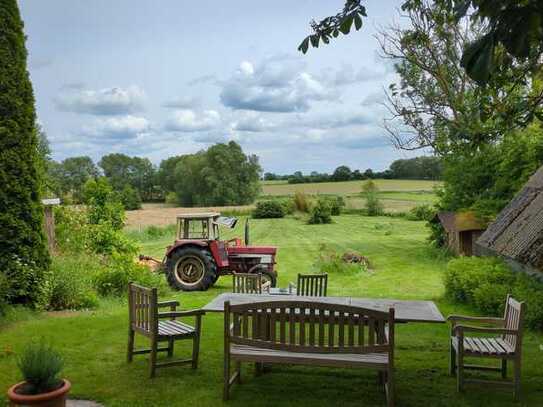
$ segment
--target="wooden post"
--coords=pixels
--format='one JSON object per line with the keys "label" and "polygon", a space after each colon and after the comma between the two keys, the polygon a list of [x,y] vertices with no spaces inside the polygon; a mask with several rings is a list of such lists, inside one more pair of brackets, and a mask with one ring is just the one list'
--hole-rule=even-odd
{"label": "wooden post", "polygon": [[60,205],[60,199],[55,198],[53,199],[43,199],[42,203],[44,206],[44,231],[47,238],[49,251],[52,253],[56,250],[55,229],[55,223],[53,205]]}

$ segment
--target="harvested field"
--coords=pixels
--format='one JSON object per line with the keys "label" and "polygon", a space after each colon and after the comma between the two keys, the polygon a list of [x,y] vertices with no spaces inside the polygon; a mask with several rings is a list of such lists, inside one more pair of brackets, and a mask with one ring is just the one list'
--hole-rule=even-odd
{"label": "harvested field", "polygon": [[145,204],[141,210],[126,211],[126,229],[140,229],[151,225],[158,226],[163,226],[176,223],[176,216],[182,213],[211,212],[230,213],[235,213],[246,214],[254,208],[254,205],[240,206],[210,207],[201,208],[187,207],[173,207],[163,204]]}

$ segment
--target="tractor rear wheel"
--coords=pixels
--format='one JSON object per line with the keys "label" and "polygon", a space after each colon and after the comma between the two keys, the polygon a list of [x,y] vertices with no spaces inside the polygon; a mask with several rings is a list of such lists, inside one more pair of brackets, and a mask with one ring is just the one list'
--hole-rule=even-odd
{"label": "tractor rear wheel", "polygon": [[168,283],[173,289],[187,291],[204,291],[214,284],[217,279],[217,266],[210,252],[204,248],[190,247],[181,247],[173,252],[166,261],[166,272]]}
{"label": "tractor rear wheel", "polygon": [[249,269],[248,273],[261,273],[263,282],[264,283],[269,281],[271,285],[271,287],[276,287],[277,280],[277,276],[275,272],[269,269],[269,268],[262,264],[258,264]]}

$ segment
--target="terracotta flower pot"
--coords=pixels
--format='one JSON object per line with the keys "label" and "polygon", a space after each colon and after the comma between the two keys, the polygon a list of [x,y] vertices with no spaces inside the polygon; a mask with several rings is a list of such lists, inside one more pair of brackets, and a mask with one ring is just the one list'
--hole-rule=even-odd
{"label": "terracotta flower pot", "polygon": [[65,407],[67,395],[71,387],[71,383],[67,380],[63,378],[63,385],[59,388],[50,392],[34,395],[27,395],[19,394],[15,391],[26,382],[22,382],[18,383],[9,388],[7,394],[10,401],[10,406],[28,406],[51,407]]}

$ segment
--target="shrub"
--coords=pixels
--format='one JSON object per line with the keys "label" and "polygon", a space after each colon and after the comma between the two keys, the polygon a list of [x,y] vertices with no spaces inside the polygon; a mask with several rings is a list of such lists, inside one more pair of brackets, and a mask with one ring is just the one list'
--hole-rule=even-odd
{"label": "shrub", "polygon": [[169,204],[173,204],[177,205],[179,203],[179,199],[176,193],[172,191],[165,194],[165,203]]}
{"label": "shrub", "polygon": [[5,314],[5,310],[8,302],[8,297],[10,289],[10,287],[8,279],[3,273],[0,273],[0,316],[3,316]]}
{"label": "shrub", "polygon": [[346,205],[344,198],[341,196],[330,196],[326,199],[328,199],[330,205],[331,211],[331,215],[334,216],[339,216]]}
{"label": "shrub", "polygon": [[367,216],[378,216],[383,214],[383,206],[378,195],[379,191],[378,187],[373,181],[369,180],[362,186],[362,193],[366,200],[365,207]]}
{"label": "shrub", "polygon": [[296,209],[295,201],[291,198],[283,198],[281,199],[277,199],[278,202],[282,205],[283,209],[285,215],[290,215],[294,213]]}
{"label": "shrub", "polygon": [[515,298],[520,301],[525,301],[527,305],[527,310],[525,319],[526,321],[526,325],[531,328],[537,330],[543,330],[543,282],[535,280],[534,278],[523,274],[519,274],[515,285],[514,285],[512,293]]}
{"label": "shrub", "polygon": [[153,273],[146,267],[136,263],[130,258],[114,254],[111,259],[111,263],[107,267],[100,270],[93,278],[93,286],[100,295],[105,296],[120,296],[125,295],[129,282],[135,282],[148,287],[157,287],[163,293],[166,287],[165,280],[161,275]]}
{"label": "shrub", "polygon": [[448,263],[445,275],[445,288],[447,296],[451,299],[458,302],[475,304],[474,293],[476,289],[484,284],[501,284],[511,288],[514,281],[515,277],[504,262],[497,258],[489,257],[460,257],[452,260]]}
{"label": "shrub", "polygon": [[114,228],[108,221],[97,225],[89,225],[86,231],[87,235],[88,248],[94,253],[107,255],[118,254],[125,255],[132,258],[137,254],[138,246],[121,231]]}
{"label": "shrub", "polygon": [[543,329],[543,283],[525,274],[512,272],[503,261],[497,258],[462,257],[451,260],[448,264],[445,276],[445,283],[446,295],[452,300],[472,305],[485,314],[499,315],[503,314],[506,295],[511,293],[518,301],[525,301],[527,305],[526,325],[533,329]]}
{"label": "shrub", "polygon": [[331,210],[331,206],[328,200],[323,198],[319,198],[316,204],[311,208],[310,212],[310,216],[308,222],[310,224],[327,224],[332,223]]}
{"label": "shrub", "polygon": [[125,185],[120,194],[120,198],[122,203],[125,210],[134,210],[141,209],[142,203],[140,195],[138,191],[129,185]]}
{"label": "shrub", "polygon": [[83,255],[78,256],[74,255],[68,256],[59,256],[55,257],[45,285],[45,293],[41,307],[48,310],[79,309],[95,308],[98,304],[98,300],[96,294],[92,289],[91,282],[92,275],[100,269],[100,265]]}
{"label": "shrub", "polygon": [[256,207],[253,212],[253,218],[283,218],[285,214],[284,206],[279,201],[275,200],[270,200],[266,201],[261,201],[257,202]]}
{"label": "shrub", "polygon": [[436,212],[434,208],[430,205],[424,204],[425,205],[420,205],[413,208],[408,212],[406,216],[408,220],[419,221],[429,221],[434,218]]}
{"label": "shrub", "polygon": [[20,370],[26,383],[21,389],[22,394],[39,394],[51,391],[57,388],[61,383],[59,375],[63,368],[64,363],[61,355],[43,340],[30,342],[25,348],[19,358],[17,363]]}
{"label": "shrub", "polygon": [[296,210],[301,212],[308,213],[310,212],[311,207],[311,203],[308,196],[303,192],[299,191],[296,191],[293,198],[294,203]]}
{"label": "shrub", "polygon": [[91,179],[86,182],[84,186],[84,201],[87,205],[87,210],[88,222],[91,224],[97,224],[109,222],[114,229],[119,230],[124,226],[124,220],[125,216],[123,206],[117,194],[115,193],[105,177],[95,179]]}

